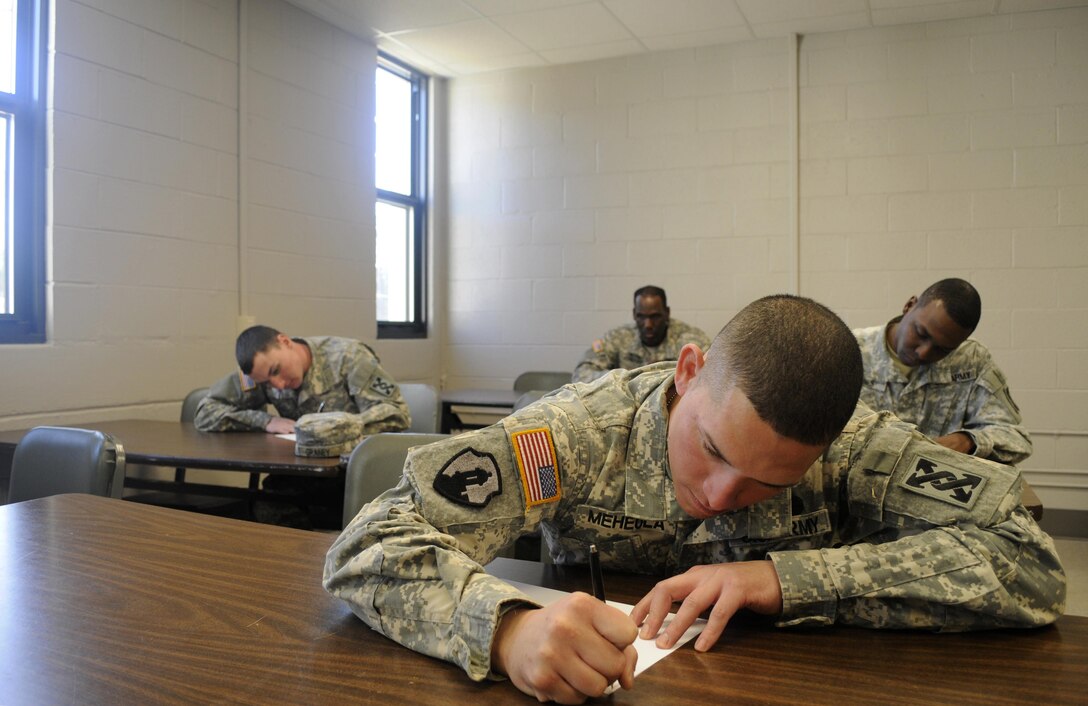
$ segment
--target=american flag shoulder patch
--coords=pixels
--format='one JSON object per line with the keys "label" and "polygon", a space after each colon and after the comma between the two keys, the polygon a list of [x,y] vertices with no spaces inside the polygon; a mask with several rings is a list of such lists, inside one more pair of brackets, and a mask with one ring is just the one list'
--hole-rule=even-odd
{"label": "american flag shoulder patch", "polygon": [[256,383],[247,375],[240,370],[237,371],[239,379],[239,383],[242,391],[245,392],[251,391],[257,387]]}
{"label": "american flag shoulder patch", "polygon": [[558,464],[549,428],[539,428],[512,433],[511,439],[525,495],[527,508],[546,503],[559,501],[561,493]]}

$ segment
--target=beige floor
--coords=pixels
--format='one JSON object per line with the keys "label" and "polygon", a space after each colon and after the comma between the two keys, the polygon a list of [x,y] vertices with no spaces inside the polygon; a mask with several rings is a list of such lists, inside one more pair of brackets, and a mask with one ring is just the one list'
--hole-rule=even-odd
{"label": "beige floor", "polygon": [[1067,573],[1068,585],[1066,614],[1071,615],[1088,616],[1088,539],[1068,538],[1055,538],[1057,549]]}

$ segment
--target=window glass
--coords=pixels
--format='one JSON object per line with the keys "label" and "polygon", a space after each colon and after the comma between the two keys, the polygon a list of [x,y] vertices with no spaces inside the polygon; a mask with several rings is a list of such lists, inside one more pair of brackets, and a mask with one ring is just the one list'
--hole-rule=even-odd
{"label": "window glass", "polygon": [[12,94],[15,90],[16,51],[17,43],[17,0],[0,0],[0,91]]}
{"label": "window glass", "polygon": [[379,66],[376,75],[376,185],[378,189],[393,191],[406,195],[412,195],[412,86],[410,81]]}
{"label": "window glass", "polygon": [[427,163],[425,151],[427,77],[404,64],[380,54],[375,76],[375,182],[377,189],[375,225],[376,309],[379,338],[421,338],[426,336],[425,303],[425,241],[427,206],[425,185]]}
{"label": "window glass", "polygon": [[3,207],[0,211],[0,227],[2,247],[0,262],[0,314],[12,314],[14,303],[13,289],[14,245],[12,241],[11,212],[12,195],[11,190],[11,157],[12,115],[0,113],[0,193]]}
{"label": "window glass", "polygon": [[377,296],[378,320],[405,323],[411,322],[414,308],[413,294],[414,290],[412,208],[378,201],[376,208],[376,244]]}

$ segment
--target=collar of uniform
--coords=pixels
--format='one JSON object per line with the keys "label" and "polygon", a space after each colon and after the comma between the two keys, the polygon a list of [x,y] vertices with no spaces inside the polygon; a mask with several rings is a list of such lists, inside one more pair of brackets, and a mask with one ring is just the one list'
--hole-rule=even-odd
{"label": "collar of uniform", "polygon": [[304,375],[301,385],[298,389],[299,403],[304,403],[308,398],[319,396],[325,392],[321,383],[322,377],[317,375],[313,372],[327,365],[326,355],[316,340],[301,337],[292,339],[307,347],[311,354],[310,366]]}
{"label": "collar of uniform", "polygon": [[628,442],[624,507],[626,516],[643,519],[690,520],[677,503],[669,465],[667,443],[668,415],[665,405],[667,392],[672,384],[675,373],[675,363],[659,363],[642,369],[658,368],[651,377],[646,377],[643,381],[656,383],[635,412]]}
{"label": "collar of uniform", "polygon": [[787,489],[777,495],[752,506],[714,516],[703,521],[685,540],[684,544],[700,544],[740,538],[772,538],[788,534],[792,521],[792,491]]}

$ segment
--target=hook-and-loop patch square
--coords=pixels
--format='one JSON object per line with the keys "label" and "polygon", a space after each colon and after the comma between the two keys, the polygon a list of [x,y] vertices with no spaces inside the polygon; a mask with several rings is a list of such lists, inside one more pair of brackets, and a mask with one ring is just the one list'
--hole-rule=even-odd
{"label": "hook-and-loop patch square", "polygon": [[898,485],[907,490],[943,502],[969,509],[975,504],[986,483],[986,478],[980,475],[960,470],[921,456],[916,456],[913,461],[914,468],[899,481]]}
{"label": "hook-and-loop patch square", "polygon": [[516,432],[510,435],[525,495],[527,508],[546,503],[559,501],[561,494],[559,471],[553,442],[548,428],[541,428]]}

